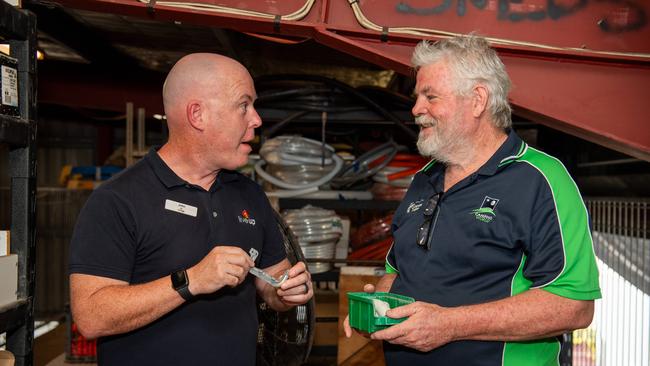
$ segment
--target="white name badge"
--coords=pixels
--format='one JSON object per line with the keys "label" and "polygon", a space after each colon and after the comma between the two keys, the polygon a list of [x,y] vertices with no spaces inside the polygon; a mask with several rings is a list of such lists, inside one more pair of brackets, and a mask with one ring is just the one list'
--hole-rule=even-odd
{"label": "white name badge", "polygon": [[194,217],[196,217],[198,211],[197,207],[196,207],[178,202],[172,200],[166,199],[165,202],[165,209],[176,212]]}

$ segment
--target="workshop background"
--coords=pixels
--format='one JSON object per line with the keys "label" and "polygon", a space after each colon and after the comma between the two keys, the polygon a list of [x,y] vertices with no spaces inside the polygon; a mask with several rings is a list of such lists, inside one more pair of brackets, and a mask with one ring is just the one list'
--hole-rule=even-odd
{"label": "workshop background", "polygon": [[81,338],[69,316],[67,266],[68,246],[77,214],[94,188],[143,156],[152,146],[164,144],[167,134],[161,98],[162,83],[171,66],[186,53],[213,52],[237,59],[251,71],[259,97],[255,105],[265,124],[258,130],[249,164],[241,170],[263,185],[284,223],[287,250],[293,260],[306,259],[314,278],[315,300],[287,314],[276,314],[261,304],[258,365],[382,365],[381,344],[356,336],[346,340],[340,327],[348,309],[347,293],[379,278],[390,242],[390,220],[414,173],[426,163],[414,147],[418,132],[412,117],[414,74],[409,65],[410,52],[418,41],[474,31],[491,39],[512,78],[513,129],[529,144],[559,158],[577,182],[589,209],[603,292],[591,327],[565,335],[561,365],[650,365],[650,249],[648,211],[650,192],[650,3],[640,0],[618,1],[526,1],[270,0],[264,1],[24,0],[17,5],[0,0],[0,32],[3,96],[0,115],[0,344],[14,354],[0,353],[0,366],[14,356],[16,365],[57,365],[94,362],[95,343]]}

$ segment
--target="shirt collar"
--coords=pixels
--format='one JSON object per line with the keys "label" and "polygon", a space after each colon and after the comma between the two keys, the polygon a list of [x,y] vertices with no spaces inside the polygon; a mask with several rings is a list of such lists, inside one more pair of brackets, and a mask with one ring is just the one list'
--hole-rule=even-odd
{"label": "shirt collar", "polygon": [[428,177],[428,181],[434,188],[435,193],[443,192],[444,188],[444,179],[440,179],[444,176],[445,169],[445,165],[438,162],[434,159],[433,159],[423,167],[420,171]]}
{"label": "shirt collar", "polygon": [[478,170],[478,174],[483,175],[493,175],[501,168],[507,165],[521,156],[525,151],[527,146],[515,132],[511,128],[507,138],[505,141],[485,164]]}
{"label": "shirt collar", "polygon": [[[181,178],[165,163],[157,152],[160,148],[159,146],[151,148],[144,158],[149,164],[160,181],[168,188],[190,185],[192,185]],[[238,179],[239,174],[235,171],[225,170],[222,169],[218,174],[215,182],[211,187],[210,191],[212,191],[220,185],[224,183],[232,182]]]}
{"label": "shirt collar", "polygon": [[[511,128],[507,138],[503,143],[486,163],[476,172],[481,175],[494,175],[498,170],[519,158],[526,151],[527,145]],[[429,182],[434,186],[437,191],[442,190],[443,178],[445,169],[445,165],[432,160],[420,171],[429,176]]]}
{"label": "shirt collar", "polygon": [[218,174],[217,179],[217,183],[227,183],[232,182],[237,180],[240,174],[236,171],[234,171],[222,169]]}
{"label": "shirt collar", "polygon": [[156,175],[163,184],[168,188],[179,186],[186,185],[187,183],[173,172],[173,171],[162,159],[157,152],[160,148],[159,146],[151,148],[144,158],[151,167]]}

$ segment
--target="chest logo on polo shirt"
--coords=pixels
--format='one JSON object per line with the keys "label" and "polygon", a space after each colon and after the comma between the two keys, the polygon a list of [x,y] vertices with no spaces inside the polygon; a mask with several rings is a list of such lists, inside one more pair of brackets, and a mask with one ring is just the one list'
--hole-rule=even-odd
{"label": "chest logo on polo shirt", "polygon": [[255,219],[250,217],[250,216],[247,210],[243,209],[240,216],[238,216],[238,219],[240,223],[244,223],[253,226],[255,225]]}
{"label": "chest logo on polo shirt", "polygon": [[469,213],[474,215],[476,219],[483,222],[488,223],[492,222],[496,217],[495,209],[499,201],[499,199],[486,196],[481,204],[480,208],[473,210]]}
{"label": "chest logo on polo shirt", "polygon": [[424,202],[424,200],[419,200],[410,203],[406,211],[407,213],[411,213],[419,210],[423,204]]}

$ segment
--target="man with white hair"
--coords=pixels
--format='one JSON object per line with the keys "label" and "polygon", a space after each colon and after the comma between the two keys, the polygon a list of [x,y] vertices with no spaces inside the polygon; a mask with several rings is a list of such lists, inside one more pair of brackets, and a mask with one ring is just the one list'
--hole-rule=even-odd
{"label": "man with white hair", "polygon": [[[388,310],[387,317],[408,319],[399,324],[371,334],[371,339],[384,340],[386,365],[518,365],[559,365],[560,334],[588,326],[593,318],[594,299],[601,297],[586,208],[577,187],[560,161],[527,145],[511,129],[511,110],[507,98],[511,84],[504,65],[485,39],[477,36],[461,36],[430,43],[421,41],[411,58],[417,72],[416,99],[412,112],[420,129],[417,145],[421,154],[433,159],[415,177],[392,222],[394,241],[386,260],[386,274],[376,286],[366,285],[364,291],[387,291],[416,298],[416,303]],[[345,331],[350,336],[351,330],[346,320]]]}
{"label": "man with white hair", "polygon": [[[215,54],[199,53],[186,56],[177,62],[167,76],[163,89],[163,100],[170,137],[162,147],[153,149],[140,161],[100,187],[92,194],[79,216],[72,239],[70,253],[70,290],[72,314],[80,332],[88,338],[98,338],[98,360],[100,365],[246,365],[255,366],[258,327],[256,301],[257,294],[273,309],[280,311],[308,302],[313,294],[310,277],[303,262],[291,266],[287,259],[282,237],[265,194],[256,183],[234,170],[247,163],[255,130],[262,122],[253,105],[256,95],[253,82],[247,70],[235,60]],[[278,289],[247,274],[254,265],[277,277],[287,271],[288,278]]]}

